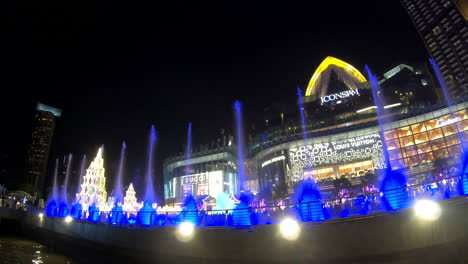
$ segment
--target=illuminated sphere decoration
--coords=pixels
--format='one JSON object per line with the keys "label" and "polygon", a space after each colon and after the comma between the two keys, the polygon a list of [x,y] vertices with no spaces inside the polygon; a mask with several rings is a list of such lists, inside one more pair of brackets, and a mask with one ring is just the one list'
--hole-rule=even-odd
{"label": "illuminated sphere decoration", "polygon": [[415,208],[414,206],[416,216],[424,220],[432,221],[436,220],[440,217],[441,213],[441,209],[438,203],[428,200],[418,200],[417,202],[416,200]]}
{"label": "illuminated sphere decoration", "polygon": [[294,220],[290,218],[285,218],[280,224],[280,232],[283,237],[287,240],[291,241],[295,240],[299,237],[300,231],[300,227],[297,221]]}
{"label": "illuminated sphere decoration", "polygon": [[66,223],[70,223],[73,219],[72,217],[68,215],[68,216],[65,217],[65,221]]}
{"label": "illuminated sphere decoration", "polygon": [[182,222],[178,227],[176,231],[176,235],[177,239],[183,242],[186,242],[192,239],[194,234],[194,225],[190,222]]}

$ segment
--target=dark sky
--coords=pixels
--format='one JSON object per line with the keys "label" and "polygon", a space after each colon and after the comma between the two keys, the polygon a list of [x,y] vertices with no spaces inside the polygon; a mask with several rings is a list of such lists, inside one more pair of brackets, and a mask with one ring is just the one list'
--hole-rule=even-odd
{"label": "dark sky", "polygon": [[[127,142],[127,165],[129,169],[146,166],[148,130],[153,123],[158,131],[157,160],[155,166],[160,169],[161,159],[172,153],[182,151],[181,145],[185,143],[187,122],[193,122],[194,143],[204,143],[222,128],[232,129],[234,100],[240,100],[245,108],[244,117],[248,122],[270,102],[295,103],[297,84],[304,88],[318,65],[329,54],[350,63],[361,70],[368,64],[377,73],[381,73],[400,63],[416,64],[426,60],[425,48],[400,2],[393,0],[378,1],[306,1],[294,3],[290,1],[254,3],[250,1],[221,1],[200,3],[177,1],[150,1],[152,5],[141,5],[128,1],[121,5],[106,1],[10,1],[8,11],[8,29],[2,39],[7,45],[4,51],[7,70],[2,91],[2,103],[4,143],[3,152],[8,153],[15,166],[23,166],[25,145],[29,142],[34,103],[38,101],[63,109],[63,115],[58,122],[51,158],[71,152],[76,155],[94,155],[97,147],[104,143],[107,167],[118,161],[122,139]],[[163,177],[160,170],[156,176]]]}

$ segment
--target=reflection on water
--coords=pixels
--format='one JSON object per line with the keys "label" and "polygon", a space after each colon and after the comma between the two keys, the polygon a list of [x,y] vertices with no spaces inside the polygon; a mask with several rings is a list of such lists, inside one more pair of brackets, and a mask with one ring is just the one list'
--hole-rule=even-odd
{"label": "reflection on water", "polygon": [[29,240],[21,238],[9,236],[0,236],[0,263],[68,263],[78,263],[69,258],[59,254],[49,252],[49,250],[44,246],[36,242]]}

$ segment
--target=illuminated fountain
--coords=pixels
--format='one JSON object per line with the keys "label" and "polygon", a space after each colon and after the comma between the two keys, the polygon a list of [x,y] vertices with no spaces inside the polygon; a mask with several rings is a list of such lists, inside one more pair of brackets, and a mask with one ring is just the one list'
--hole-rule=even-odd
{"label": "illuminated fountain", "polygon": [[51,216],[57,216],[57,200],[58,196],[57,191],[57,181],[58,163],[58,159],[56,159],[56,163],[55,165],[53,181],[52,192],[51,196],[47,204],[46,209],[46,215]]}
{"label": "illuminated fountain", "polygon": [[240,199],[239,197],[240,202],[232,212],[233,216],[232,215],[233,225],[236,226],[250,226],[251,224],[250,209],[250,205],[248,196],[244,194],[241,194]]}
{"label": "illuminated fountain", "polygon": [[238,163],[238,180],[240,183],[240,189],[241,193],[245,190],[243,189],[244,179],[244,175],[243,150],[242,129],[241,109],[241,105],[239,101],[235,101],[235,109],[236,125],[237,131]]}
{"label": "illuminated fountain", "polygon": [[190,121],[189,124],[188,128],[187,143],[187,159],[186,170],[186,174],[189,175],[190,173],[190,157],[191,139],[191,127],[192,125]]}
{"label": "illuminated fountain", "polygon": [[123,141],[122,145],[120,162],[119,167],[118,175],[116,183],[115,190],[114,202],[110,217],[110,222],[114,224],[121,223],[122,223],[124,219],[124,215],[122,205],[123,200],[122,183],[122,173],[124,154],[126,147],[125,141],[124,143]]}
{"label": "illuminated fountain", "polygon": [[59,211],[58,215],[61,217],[65,217],[69,214],[68,201],[67,190],[69,178],[71,163],[72,158],[72,154],[68,154],[68,160],[66,172],[64,181],[61,194],[60,197],[59,207]]}
{"label": "illuminated fountain", "polygon": [[[458,125],[458,122],[455,123],[457,127],[457,132],[460,142],[462,152],[461,163],[462,161],[461,174],[461,178],[459,184],[459,190],[461,195],[468,195],[468,154],[467,147],[463,143],[463,138],[460,133],[461,129]],[[440,84],[445,96],[447,104],[449,107],[453,120],[459,120],[460,118],[455,116],[455,113],[452,106],[445,84],[442,79],[440,73],[439,69],[435,62],[430,58],[430,62],[432,65]]]}
{"label": "illuminated fountain", "polygon": [[[71,214],[73,218],[78,219],[82,218],[81,217],[82,211],[82,205],[79,203],[77,201],[76,196],[75,199],[74,204],[71,210]],[[79,178],[77,188],[77,193],[79,193],[80,186],[82,181],[83,175],[84,170],[86,161],[86,155],[83,155],[82,162],[81,162]]]}
{"label": "illuminated fountain", "polygon": [[[223,213],[222,209],[223,210],[231,210],[235,208],[236,206],[233,201],[229,196],[228,194],[224,192],[220,192],[216,198],[216,204],[214,208],[213,206],[214,213],[217,214]],[[220,210],[218,211],[215,210]]]}
{"label": "illuminated fountain", "polygon": [[[321,196],[315,183],[313,179],[304,179],[299,187],[299,191],[298,195],[297,200],[299,204],[298,209],[299,214],[302,221],[313,221],[324,220],[325,216],[321,200]],[[302,126],[304,138],[305,150],[307,162],[307,170],[309,175],[313,178],[312,171],[312,167],[310,155],[308,151],[308,144],[307,135],[304,112],[302,101],[302,92],[298,86],[299,111],[300,110]]]}
{"label": "illuminated fountain", "polygon": [[179,216],[180,220],[183,222],[189,222],[193,224],[194,225],[198,225],[199,223],[199,214],[196,202],[193,196],[191,195],[187,195],[184,201],[184,205],[183,206],[182,211]]}
{"label": "illuminated fountain", "polygon": [[298,212],[300,217],[302,221],[319,221],[325,219],[325,215],[323,206],[320,198],[320,194],[316,187],[315,182],[311,179],[305,179],[296,191],[298,195]]}
{"label": "illuminated fountain", "polygon": [[250,209],[248,201],[248,197],[244,193],[244,162],[243,147],[242,126],[241,105],[239,101],[235,101],[235,112],[237,133],[238,153],[238,180],[240,183],[240,197],[241,201],[246,201],[240,203],[233,212],[233,219],[236,225],[250,225]]}
{"label": "illuminated fountain", "polygon": [[153,209],[153,204],[155,201],[155,196],[153,188],[152,175],[152,155],[154,143],[156,139],[156,133],[153,124],[151,127],[149,145],[149,153],[147,173],[146,182],[146,189],[144,197],[144,203],[143,207],[139,211],[137,217],[137,223],[144,225],[149,225],[153,224],[155,214],[156,214],[154,207]]}
{"label": "illuminated fountain", "polygon": [[382,198],[385,205],[388,210],[397,210],[408,206],[408,194],[406,190],[407,184],[405,175],[399,172],[391,170],[391,167],[383,125],[381,113],[381,109],[383,109],[381,101],[382,101],[383,94],[378,83],[378,79],[372,74],[368,66],[366,64],[366,69],[368,73],[369,79],[372,89],[372,91],[378,117],[379,124],[382,136],[383,152],[385,156],[386,166],[383,171],[383,181],[380,189],[384,193]]}
{"label": "illuminated fountain", "polygon": [[126,147],[125,140],[122,144],[121,155],[119,167],[118,177],[116,182],[115,191],[115,196],[114,200],[116,204],[118,203],[122,203],[123,201],[122,181],[122,171],[123,167],[124,153],[126,149]]}
{"label": "illuminated fountain", "polygon": [[108,207],[106,203],[107,198],[107,194],[105,186],[105,182],[106,180],[105,176],[104,161],[102,157],[102,146],[98,151],[98,152],[95,158],[91,163],[89,167],[86,171],[86,175],[83,177],[83,181],[81,185],[80,193],[76,194],[76,202],[82,205],[83,210],[91,212],[91,205],[93,205],[93,210],[95,209],[99,211],[107,211]]}

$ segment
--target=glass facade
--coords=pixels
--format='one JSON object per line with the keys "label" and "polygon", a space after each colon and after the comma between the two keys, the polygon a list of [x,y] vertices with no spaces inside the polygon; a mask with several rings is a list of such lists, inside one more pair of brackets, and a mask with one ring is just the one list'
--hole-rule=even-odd
{"label": "glass facade", "polygon": [[[393,169],[409,168],[430,162],[434,160],[452,157],[457,157],[461,154],[460,137],[464,141],[468,141],[468,117],[466,109],[455,113],[456,116],[448,115],[422,122],[391,130],[385,132],[385,137],[389,154],[390,163]],[[460,135],[457,133],[460,129]]]}

